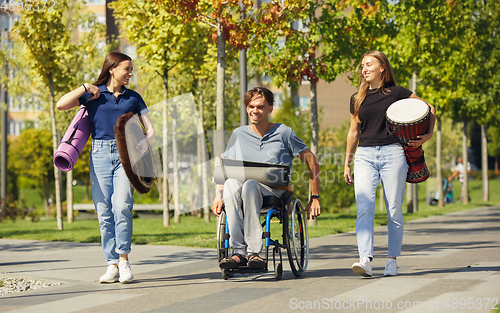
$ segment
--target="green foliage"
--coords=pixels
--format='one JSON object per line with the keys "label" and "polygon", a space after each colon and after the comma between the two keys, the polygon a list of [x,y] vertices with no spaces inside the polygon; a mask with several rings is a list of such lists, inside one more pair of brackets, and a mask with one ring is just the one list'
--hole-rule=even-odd
{"label": "green foliage", "polygon": [[[311,81],[316,81],[320,78],[328,82],[334,81],[337,77],[349,70],[353,70],[353,60],[360,57],[365,51],[370,49],[372,41],[386,30],[384,2],[380,1],[373,5],[358,1],[332,1],[295,0],[286,2],[274,1],[269,4],[263,3],[260,13],[262,23],[255,23],[255,35],[250,52],[250,63],[272,78],[275,84],[280,86],[285,82],[295,87],[304,79]],[[303,25],[302,29],[296,27],[299,23]]]}
{"label": "green foliage", "polygon": [[51,133],[45,130],[35,129],[26,129],[9,147],[8,152],[9,160],[8,164],[9,168],[19,176],[29,180],[33,185],[39,188],[52,185],[54,167],[52,163],[52,158]]}
{"label": "green foliage", "polygon": [[497,157],[500,153],[500,127],[495,125],[491,126],[489,126],[487,130],[488,146],[488,155],[492,157]]}
{"label": "green foliage", "polygon": [[22,200],[20,201],[15,200],[12,195],[5,198],[0,199],[0,222],[8,218],[14,221],[18,218],[23,218],[30,217],[31,221],[38,221],[38,217],[35,210],[28,209]]}
{"label": "green foliage", "polygon": [[[456,158],[462,154],[462,139],[463,133],[461,124],[454,123],[450,118],[441,118],[442,140],[442,158],[441,162],[443,165],[443,169],[450,170]],[[423,145],[423,149],[425,154],[426,165],[427,165],[432,176],[436,174],[436,136],[434,135],[430,140]],[[436,134],[435,130],[434,134]]]}
{"label": "green foliage", "polygon": [[499,49],[498,30],[500,18],[494,2],[490,1],[483,2],[474,0],[458,1],[436,0],[421,0],[415,1],[401,0],[390,6],[397,36],[387,36],[385,41],[381,43],[381,48],[388,53],[398,81],[407,86],[412,71],[417,70],[419,79],[418,95],[436,107],[438,116],[447,116],[460,121],[465,117],[484,123],[496,122],[498,114],[499,78],[497,68],[499,61]]}
{"label": "green foliage", "polygon": [[354,203],[354,187],[346,184],[344,180],[344,171],[346,144],[346,140],[349,127],[349,124],[345,122],[339,128],[328,129],[323,132],[320,138],[320,146],[318,155],[318,159],[320,163],[321,171],[321,193],[323,201],[326,206],[327,212],[340,212],[347,208]]}

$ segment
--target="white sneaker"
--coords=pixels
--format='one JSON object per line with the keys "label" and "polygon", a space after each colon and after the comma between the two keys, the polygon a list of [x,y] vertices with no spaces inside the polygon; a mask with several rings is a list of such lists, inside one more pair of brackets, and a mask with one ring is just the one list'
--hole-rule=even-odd
{"label": "white sneaker", "polygon": [[352,268],[353,272],[359,275],[366,277],[372,277],[372,268],[369,257],[365,257],[360,259],[360,262],[357,262],[353,264],[351,268]]}
{"label": "white sneaker", "polygon": [[117,267],[113,265],[108,265],[106,273],[100,277],[100,283],[113,283],[118,281],[119,271]]}
{"label": "white sneaker", "polygon": [[122,283],[127,283],[132,281],[133,280],[133,276],[131,270],[129,261],[120,261],[118,265],[119,273],[119,281]]}
{"label": "white sneaker", "polygon": [[384,272],[384,276],[397,276],[397,261],[394,259],[388,258],[385,267]]}

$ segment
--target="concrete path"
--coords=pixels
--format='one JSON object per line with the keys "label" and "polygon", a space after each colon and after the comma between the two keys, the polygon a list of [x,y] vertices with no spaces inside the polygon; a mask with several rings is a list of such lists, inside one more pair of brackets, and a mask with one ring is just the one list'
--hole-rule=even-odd
{"label": "concrete path", "polygon": [[215,250],[165,246],[134,245],[130,257],[135,280],[132,284],[99,284],[97,280],[105,271],[104,259],[100,245],[59,242],[48,242],[17,240],[0,240],[0,272],[10,276],[39,279],[64,283],[61,285],[0,297],[0,312],[30,312],[34,313],[81,312],[97,313],[102,312],[279,312],[303,311],[368,312],[378,311],[391,312],[490,312],[492,308],[500,307],[500,207],[490,207],[423,219],[406,224],[402,257],[398,258],[399,275],[395,277],[382,277],[387,249],[387,227],[376,227],[375,258],[372,263],[374,278],[363,278],[352,273],[349,266],[358,259],[355,233],[335,235],[310,240],[311,251],[309,267],[302,277],[296,279],[284,259],[285,270],[282,281],[275,281],[273,271],[260,275],[235,276],[227,281],[222,280],[217,264]]}

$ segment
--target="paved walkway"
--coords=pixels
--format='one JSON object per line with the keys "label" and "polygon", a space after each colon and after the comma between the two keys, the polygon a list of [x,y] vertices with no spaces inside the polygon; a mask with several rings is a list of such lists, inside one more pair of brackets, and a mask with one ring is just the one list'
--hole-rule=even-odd
{"label": "paved walkway", "polygon": [[374,278],[363,278],[352,273],[349,266],[357,260],[356,238],[353,232],[310,240],[311,250],[309,268],[300,279],[294,277],[285,261],[285,270],[282,281],[275,281],[273,271],[263,275],[236,276],[224,282],[217,265],[215,250],[164,246],[134,246],[131,258],[135,281],[130,284],[99,284],[97,280],[106,270],[100,245],[59,242],[47,242],[16,240],[0,240],[0,272],[11,276],[40,279],[63,283],[62,285],[29,291],[19,294],[0,297],[0,312],[92,312],[204,312],[283,312],[304,310],[311,311],[360,312],[382,311],[393,312],[490,312],[491,308],[500,306],[500,207],[490,207],[423,219],[405,224],[404,255],[398,258],[399,276],[386,278],[382,276],[387,248],[387,227],[376,227],[374,270]]}

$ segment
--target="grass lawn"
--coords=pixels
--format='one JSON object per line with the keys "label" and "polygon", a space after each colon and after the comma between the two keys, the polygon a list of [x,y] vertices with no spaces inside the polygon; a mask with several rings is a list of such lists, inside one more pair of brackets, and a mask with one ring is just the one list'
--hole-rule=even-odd
{"label": "grass lawn", "polygon": [[[167,228],[163,227],[163,222],[161,218],[153,219],[134,219],[134,227],[133,244],[147,244],[170,245],[216,248],[216,219],[212,216],[211,223],[206,223],[201,219],[191,216],[182,216],[180,224],[173,224]],[[100,237],[97,219],[77,220],[72,224],[64,223],[64,231],[58,231],[56,220],[43,220],[36,222],[21,220],[14,221],[6,220],[0,223],[0,238],[54,241],[88,242],[99,243]],[[405,213],[405,221],[413,220],[434,215],[438,215],[475,208],[496,205],[500,205],[500,180],[491,180],[490,185],[490,202],[482,202],[481,181],[471,181],[469,186],[471,201],[470,205],[456,204],[449,204],[442,208],[427,205],[425,201],[426,195],[426,189],[424,184],[419,184],[419,212],[412,214]],[[309,234],[311,238],[346,232],[354,230],[356,215],[355,204],[348,209],[340,213],[324,213],[319,217],[317,226],[309,228]],[[375,217],[375,226],[387,225],[386,213],[377,207]],[[460,199],[460,183],[454,181],[455,199]],[[278,223],[272,223],[272,234],[280,234],[279,228],[282,226]],[[403,208],[406,213],[406,203]]]}

